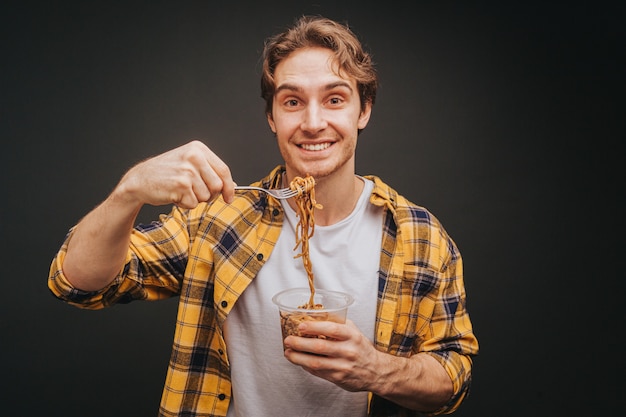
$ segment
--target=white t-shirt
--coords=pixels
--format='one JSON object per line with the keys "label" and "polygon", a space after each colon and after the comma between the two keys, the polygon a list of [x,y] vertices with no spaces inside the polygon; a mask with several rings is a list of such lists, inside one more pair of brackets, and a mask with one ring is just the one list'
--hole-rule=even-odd
{"label": "white t-shirt", "polygon": [[[367,416],[367,392],[347,392],[327,381],[312,375],[284,358],[278,308],[270,301],[273,295],[282,290],[294,287],[308,287],[308,278],[300,257],[295,259],[295,230],[298,220],[295,211],[283,201],[286,217],[278,242],[270,257],[257,276],[237,301],[225,323],[225,335],[231,369],[233,396],[228,412],[228,417],[312,417]],[[314,235],[309,241],[309,250],[316,288],[348,292],[356,299],[346,315],[369,339],[373,341],[378,285],[378,277],[382,230],[382,209],[369,203],[373,182],[365,179],[365,187],[353,212],[339,223],[328,226],[316,225]]]}

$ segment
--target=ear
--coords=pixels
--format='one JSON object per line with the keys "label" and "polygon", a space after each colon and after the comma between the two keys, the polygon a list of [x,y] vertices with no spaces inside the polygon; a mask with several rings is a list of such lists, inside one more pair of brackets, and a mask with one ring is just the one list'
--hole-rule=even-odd
{"label": "ear", "polygon": [[267,113],[266,116],[267,116],[267,120],[271,130],[275,135],[276,133],[276,126],[271,113]]}
{"label": "ear", "polygon": [[371,114],[372,109],[372,105],[371,101],[369,101],[365,103],[364,109],[360,113],[357,125],[358,129],[360,130],[364,129],[367,125],[369,121]]}

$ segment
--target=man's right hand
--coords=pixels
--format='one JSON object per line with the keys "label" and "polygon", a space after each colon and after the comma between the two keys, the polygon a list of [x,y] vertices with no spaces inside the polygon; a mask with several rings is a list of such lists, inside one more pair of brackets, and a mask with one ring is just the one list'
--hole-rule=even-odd
{"label": "man's right hand", "polygon": [[131,204],[140,206],[147,204],[156,206],[174,204],[182,208],[190,209],[196,207],[200,202],[209,201],[222,194],[226,202],[231,202],[234,196],[234,183],[228,166],[202,142],[196,140],[137,164],[126,173],[114,191],[116,197]]}
{"label": "man's right hand", "polygon": [[63,270],[67,278],[75,287],[88,291],[98,290],[109,284],[123,266],[130,242],[130,234],[140,210],[144,203],[157,206],[171,204],[188,209],[196,207],[200,202],[212,200],[221,194],[226,202],[231,202],[234,197],[234,183],[227,165],[200,141],[193,141],[184,145],[139,163],[126,173],[110,195],[103,202],[84,217],[74,229],[63,264]]}

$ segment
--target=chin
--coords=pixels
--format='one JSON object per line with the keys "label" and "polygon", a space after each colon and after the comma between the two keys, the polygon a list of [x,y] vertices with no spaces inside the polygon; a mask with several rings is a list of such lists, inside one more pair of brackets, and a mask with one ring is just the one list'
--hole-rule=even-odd
{"label": "chin", "polygon": [[309,175],[317,179],[328,177],[336,173],[339,173],[347,168],[344,163],[339,165],[328,160],[324,160],[322,161],[300,161],[294,164],[293,161],[286,162],[290,174],[303,177]]}
{"label": "chin", "polygon": [[309,175],[316,179],[317,180],[330,176],[335,171],[322,168],[312,168],[302,174],[302,176],[306,176]]}

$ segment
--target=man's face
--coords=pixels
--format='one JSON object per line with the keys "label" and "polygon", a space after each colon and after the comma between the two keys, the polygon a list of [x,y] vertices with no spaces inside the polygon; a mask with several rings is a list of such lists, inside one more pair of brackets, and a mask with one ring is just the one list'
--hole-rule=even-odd
{"label": "man's face", "polygon": [[367,125],[371,111],[371,103],[367,104],[362,112],[356,81],[351,78],[342,78],[333,67],[333,52],[327,49],[315,47],[297,50],[277,66],[274,74],[276,89],[274,97],[272,115],[267,117],[270,127],[276,135],[279,148],[286,165],[288,179],[292,180],[294,176],[312,175],[317,180],[333,175],[354,175],[354,160],[358,131]]}

